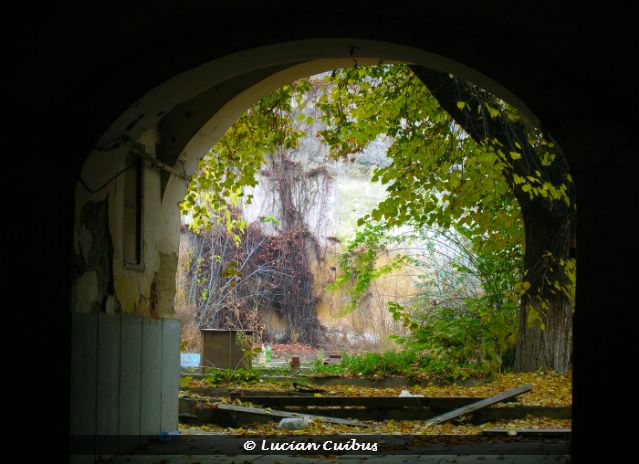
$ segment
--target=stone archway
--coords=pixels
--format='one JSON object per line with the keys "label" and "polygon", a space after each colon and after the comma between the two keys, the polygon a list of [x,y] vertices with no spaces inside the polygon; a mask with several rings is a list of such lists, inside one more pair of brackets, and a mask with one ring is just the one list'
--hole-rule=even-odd
{"label": "stone archway", "polygon": [[[328,39],[281,44],[242,52],[201,66],[181,74],[150,91],[124,112],[99,140],[81,171],[81,181],[76,188],[75,263],[77,273],[72,292],[74,317],[72,372],[72,391],[84,391],[82,395],[74,394],[73,410],[83,412],[81,421],[72,414],[72,429],[77,433],[88,428],[96,433],[133,433],[138,426],[146,434],[173,428],[172,413],[177,420],[176,395],[177,322],[172,319],[179,240],[180,219],[177,204],[183,199],[188,177],[195,171],[198,161],[241,113],[263,95],[295,79],[343,66],[376,64],[389,61],[414,63],[463,76],[491,89],[535,122],[536,117],[520,100],[501,85],[480,73],[449,59],[418,49],[381,42],[347,39]],[[95,429],[86,423],[88,403],[95,403]],[[105,241],[109,258],[90,259]],[[97,209],[106,211],[104,221],[88,220]],[[143,339],[139,351],[126,341],[132,336]],[[161,415],[149,406],[162,397]],[[132,363],[123,350],[123,342],[136,359]],[[134,387],[129,380],[138,377],[141,388]],[[93,366],[85,357],[95,355],[98,361]],[[141,156],[142,165],[135,165],[131,160]],[[139,424],[127,411],[141,417]],[[122,408],[122,398],[127,398],[127,408]],[[97,341],[85,334],[97,333]],[[149,363],[156,367],[150,370],[143,367]],[[139,396],[139,405],[131,399]],[[87,388],[93,381],[96,389]],[[110,369],[102,368],[107,361]]]}
{"label": "stone archway", "polygon": [[[356,60],[361,66],[390,60],[415,63],[437,69],[455,72],[488,88],[517,107],[531,119],[536,120],[532,112],[517,98],[500,85],[480,73],[453,61],[421,50],[379,42],[352,40],[348,39],[291,43],[251,50],[207,64],[182,74],[150,91],[123,114],[101,138],[97,145],[102,148],[92,151],[80,175],[87,185],[101,185],[113,175],[126,167],[126,160],[132,148],[146,152],[152,165],[161,165],[166,169],[146,175],[145,184],[154,184],[145,195],[145,206],[154,210],[145,212],[145,229],[157,232],[144,237],[146,258],[142,277],[138,268],[126,273],[132,266],[121,266],[123,246],[119,239],[123,225],[118,213],[122,192],[118,194],[117,181],[94,195],[84,185],[76,188],[76,242],[80,244],[80,236],[87,233],[78,216],[86,202],[114,196],[111,214],[110,234],[113,239],[114,257],[113,281],[107,283],[114,287],[116,300],[123,304],[122,312],[131,313],[142,297],[149,301],[147,306],[152,304],[150,293],[152,285],[157,285],[159,311],[163,314],[171,313],[172,295],[165,274],[175,272],[171,261],[176,259],[175,232],[179,221],[175,205],[184,197],[186,179],[194,172],[198,161],[215,141],[243,111],[261,96],[291,80],[337,67],[352,65]],[[308,57],[335,54],[337,58],[305,61]],[[91,285],[84,276],[80,275],[84,291]],[[365,52],[367,56],[351,56],[354,50]],[[153,198],[152,190],[157,190],[159,182],[160,198]],[[137,311],[144,314],[156,309],[149,307]],[[153,256],[156,250],[160,257]]]}

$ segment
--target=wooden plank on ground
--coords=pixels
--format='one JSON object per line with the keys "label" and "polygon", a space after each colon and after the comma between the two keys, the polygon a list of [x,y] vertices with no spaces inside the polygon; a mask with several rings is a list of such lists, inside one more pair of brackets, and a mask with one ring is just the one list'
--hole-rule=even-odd
{"label": "wooden plank on ground", "polygon": [[474,402],[430,419],[426,421],[426,425],[442,423],[474,412],[530,391],[533,387],[529,384],[524,385],[479,401]]}
{"label": "wooden plank on ground", "polygon": [[[363,421],[408,420],[418,420],[423,421],[440,414],[436,409],[425,407],[394,407],[381,404],[377,407],[361,406],[279,406],[278,409],[293,413],[307,414],[338,418],[345,418]],[[560,419],[571,419],[571,407],[547,407],[518,405],[511,407],[502,407],[494,406],[479,410],[472,414],[472,423],[477,424],[502,420],[522,419],[527,416]],[[199,419],[203,424],[209,420],[220,421],[229,415],[215,419],[215,415],[203,411],[199,418],[196,414],[196,403],[207,409],[206,403],[219,402],[223,400],[210,400],[206,402],[202,400],[182,397],[179,401],[180,418],[187,419]],[[250,419],[259,417],[249,414],[244,414],[235,418],[239,424],[250,423]],[[252,401],[251,397],[244,400]]]}
{"label": "wooden plank on ground", "polygon": [[237,389],[230,392],[231,399],[253,397],[270,397],[274,396],[281,397],[312,397],[313,393],[293,391],[269,390],[247,390]]}
{"label": "wooden plank on ground", "polygon": [[284,411],[253,407],[234,405],[221,403],[217,403],[215,408],[219,410],[252,414],[280,418],[303,417],[307,417],[310,419],[316,419],[323,422],[362,427],[371,427],[370,425],[358,422],[340,418],[288,412]]}
{"label": "wooden plank on ground", "polygon": [[270,407],[297,406],[301,407],[308,406],[362,406],[370,408],[399,408],[403,407],[416,408],[448,409],[456,408],[470,404],[485,398],[459,397],[366,397],[330,396],[272,396],[268,395],[260,396],[246,396],[241,397],[248,401],[258,404]]}
{"label": "wooden plank on ground", "polygon": [[[356,407],[339,406],[335,407],[325,406],[304,407],[294,406],[281,406],[277,408],[292,412],[307,412],[312,414],[361,420],[365,421],[412,420],[424,421],[441,414],[441,411],[430,408],[388,407],[381,407],[377,408],[356,406]],[[478,411],[472,414],[471,423],[476,424],[506,420],[524,419],[528,416],[535,417],[543,417],[555,419],[571,419],[571,407],[539,407],[533,406],[499,407],[492,406]]]}

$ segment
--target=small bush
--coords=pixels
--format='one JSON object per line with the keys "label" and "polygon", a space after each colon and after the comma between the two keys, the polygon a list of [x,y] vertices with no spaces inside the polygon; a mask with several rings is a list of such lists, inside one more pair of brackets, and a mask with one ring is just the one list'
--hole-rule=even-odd
{"label": "small bush", "polygon": [[317,359],[314,363],[313,367],[311,371],[313,374],[328,375],[339,375],[347,373],[345,369],[342,365],[336,364],[329,364],[325,365],[323,360]]}
{"label": "small bush", "polygon": [[351,375],[374,379],[398,377],[419,380],[424,380],[428,379],[442,381],[464,380],[470,378],[478,378],[483,377],[483,372],[470,365],[458,365],[441,358],[432,356],[423,350],[414,349],[410,348],[399,352],[391,351],[383,353],[367,353],[359,355],[343,355],[341,365],[324,365],[322,361],[317,360],[313,369],[312,373],[323,375],[330,374]]}
{"label": "small bush", "polygon": [[250,370],[244,369],[220,369],[212,372],[207,376],[205,381],[210,385],[233,382],[248,383],[256,382],[260,380],[260,376],[256,373]]}

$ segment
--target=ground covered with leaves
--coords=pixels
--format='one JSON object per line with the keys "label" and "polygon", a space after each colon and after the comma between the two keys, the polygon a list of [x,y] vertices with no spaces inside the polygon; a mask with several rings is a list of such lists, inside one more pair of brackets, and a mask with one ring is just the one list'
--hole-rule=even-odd
{"label": "ground covered with leaves", "polygon": [[[570,406],[572,402],[572,376],[549,372],[509,373],[499,375],[491,381],[482,382],[471,385],[452,384],[440,385],[416,385],[408,387],[396,387],[380,388],[345,385],[334,385],[322,387],[326,392],[314,394],[318,396],[398,396],[402,390],[428,397],[489,397],[525,384],[532,384],[532,390],[519,396],[516,403],[501,403],[492,407],[541,406]],[[366,422],[370,427],[357,427],[333,424],[316,421],[304,429],[296,431],[282,430],[277,427],[277,422],[232,428],[215,425],[204,425],[192,426],[180,423],[180,431],[185,434],[218,433],[242,435],[255,434],[285,435],[294,434],[343,434],[354,433],[460,435],[478,435],[485,429],[504,429],[508,430],[529,429],[571,429],[571,420],[529,416],[523,419],[491,422],[475,425],[465,418],[438,425],[425,425],[423,421],[405,421],[389,420],[381,422]],[[237,382],[215,385],[216,388],[263,390],[280,390],[284,392],[292,390],[290,382],[261,381],[248,384]],[[183,393],[197,399],[188,391],[194,387],[212,386],[205,380],[191,380],[183,383]],[[248,405],[251,403],[225,399],[224,402]]]}

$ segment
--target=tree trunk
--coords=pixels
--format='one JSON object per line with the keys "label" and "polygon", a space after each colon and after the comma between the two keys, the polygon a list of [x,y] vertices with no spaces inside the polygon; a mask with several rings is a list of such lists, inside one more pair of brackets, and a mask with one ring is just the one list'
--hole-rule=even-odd
{"label": "tree trunk", "polygon": [[[569,205],[563,201],[533,197],[518,188],[514,188],[514,193],[520,205],[525,227],[525,257],[524,261],[525,279],[531,285],[529,291],[520,300],[519,329],[514,367],[516,371],[530,371],[546,367],[564,373],[569,369],[572,328],[572,306],[568,297],[552,284],[557,283],[560,287],[568,288],[570,281],[559,261],[570,259],[571,245],[574,241],[575,231],[575,194],[572,184],[568,183]],[[540,171],[542,180],[559,186],[565,179],[569,171],[567,162],[560,152],[550,166],[541,166],[535,147],[531,145],[528,130],[521,122],[510,121],[502,115],[496,118],[487,113],[483,103],[490,103],[495,108],[494,97],[470,83],[455,78],[447,74],[417,66],[411,66],[412,71],[425,84],[444,110],[479,144],[500,148],[505,153],[516,152],[522,155],[521,159],[504,164],[503,174],[512,186],[514,174],[525,178],[529,176],[539,177],[535,171]],[[536,315],[540,317],[530,326],[529,319]],[[464,102],[460,109],[457,102]]]}
{"label": "tree trunk", "polygon": [[[564,373],[568,372],[570,361],[572,326],[572,306],[568,296],[558,290],[551,283],[556,282],[565,285],[567,277],[559,263],[559,259],[567,259],[570,251],[571,224],[569,216],[559,217],[552,215],[535,203],[529,202],[526,207],[522,207],[526,231],[524,264],[526,272],[525,280],[531,284],[530,290],[523,296],[520,307],[518,336],[515,357],[514,369],[521,372],[532,371],[542,368],[548,368]],[[536,313],[540,319],[533,317]]]}

